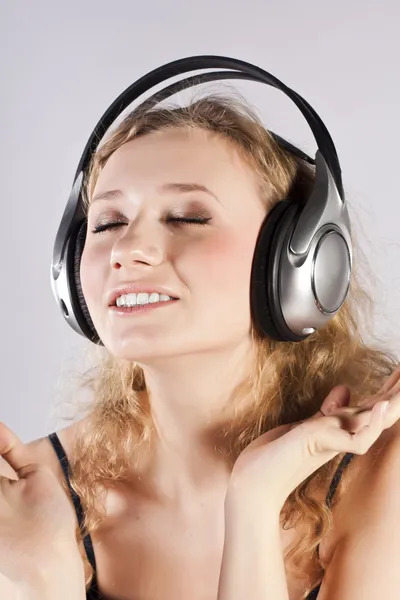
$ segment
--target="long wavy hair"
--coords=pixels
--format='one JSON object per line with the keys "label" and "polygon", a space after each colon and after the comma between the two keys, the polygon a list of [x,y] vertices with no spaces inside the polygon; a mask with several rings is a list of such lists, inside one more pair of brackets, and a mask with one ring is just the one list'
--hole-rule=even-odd
{"label": "long wavy hair", "polygon": [[[333,387],[345,383],[351,391],[351,405],[366,396],[376,393],[397,365],[397,357],[385,349],[380,349],[370,328],[368,332],[375,345],[366,342],[362,329],[373,322],[374,302],[366,284],[374,274],[367,273],[364,282],[360,265],[368,266],[356,241],[353,226],[354,266],[348,297],[337,314],[326,326],[299,343],[273,341],[260,336],[252,325],[251,331],[256,357],[248,377],[235,392],[238,409],[235,416],[220,434],[222,439],[231,440],[227,454],[233,463],[241,451],[260,434],[280,425],[298,421],[314,414]],[[146,383],[142,369],[138,364],[115,358],[103,347],[88,343],[87,354],[91,364],[74,382],[74,387],[88,390],[92,398],[86,406],[90,426],[84,428],[75,438],[71,464],[71,485],[81,499],[85,515],[83,529],[76,532],[83,558],[90,574],[85,584],[90,585],[94,574],[83,551],[82,537],[98,528],[105,515],[102,492],[102,482],[124,481],[139,450],[150,451],[153,446],[154,430],[149,403],[145,399]],[[226,138],[258,175],[260,197],[265,204],[266,213],[278,202],[289,195],[302,203],[313,185],[314,173],[313,167],[282,149],[263,125],[256,111],[238,96],[209,93],[182,106],[142,107],[130,112],[100,146],[92,159],[85,186],[85,206],[87,210],[99,174],[114,151],[127,142],[151,132],[175,128],[199,128]],[[308,557],[311,571],[304,597],[323,579],[323,568],[316,548],[332,526],[332,509],[313,498],[315,486],[327,485],[344,454],[340,454],[303,481],[289,496],[281,512],[281,525],[285,528],[301,526],[305,533],[284,555],[286,570],[297,571]],[[339,501],[346,484],[346,472],[337,491],[333,506]]]}

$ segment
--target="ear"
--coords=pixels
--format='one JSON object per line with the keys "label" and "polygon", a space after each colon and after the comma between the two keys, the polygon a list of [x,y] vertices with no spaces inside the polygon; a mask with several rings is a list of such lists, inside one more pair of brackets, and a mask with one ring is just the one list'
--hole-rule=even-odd
{"label": "ear", "polygon": [[320,409],[322,413],[326,415],[349,405],[351,394],[350,390],[346,384],[340,384],[342,385],[335,386],[328,395],[323,402]]}

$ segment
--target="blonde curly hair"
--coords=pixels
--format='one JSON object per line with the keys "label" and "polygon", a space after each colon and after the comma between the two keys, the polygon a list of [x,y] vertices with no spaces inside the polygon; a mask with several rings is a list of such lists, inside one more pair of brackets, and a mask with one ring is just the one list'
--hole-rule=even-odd
{"label": "blonde curly hair", "polygon": [[[252,326],[251,334],[256,351],[256,359],[249,377],[236,391],[238,406],[235,417],[221,434],[221,439],[232,440],[227,453],[232,462],[249,443],[264,432],[279,425],[294,422],[308,417],[317,411],[332,388],[340,383],[350,387],[352,403],[379,390],[383,382],[395,369],[398,361],[393,354],[365,342],[361,329],[362,316],[367,327],[372,322],[373,300],[362,283],[357,256],[362,253],[355,243],[353,228],[354,266],[348,297],[335,317],[323,328],[300,343],[279,342],[261,337]],[[81,500],[85,515],[83,530],[77,529],[77,540],[98,528],[105,515],[101,494],[103,481],[123,481],[139,449],[152,448],[154,430],[149,405],[138,392],[147,390],[141,366],[113,357],[106,349],[88,342],[90,355],[94,365],[81,376],[78,385],[91,391],[93,398],[89,405],[90,426],[76,436],[71,465],[71,485]],[[266,212],[289,194],[302,202],[313,185],[314,168],[281,148],[264,126],[254,110],[242,100],[229,96],[208,94],[183,106],[135,109],[119,124],[93,156],[85,186],[85,210],[89,205],[98,176],[113,152],[128,141],[151,132],[173,128],[198,128],[225,136],[258,175],[260,196],[265,203]],[[330,480],[344,455],[340,454],[322,467],[295,489],[288,498],[281,513],[281,526],[286,528],[302,525],[306,534],[285,553],[285,566],[294,570],[308,557],[313,566],[303,598],[323,579],[323,568],[316,548],[332,526],[331,508],[314,500],[312,488]],[[93,573],[81,546],[83,557],[91,574],[86,583],[91,584]],[[340,500],[343,482],[336,491],[335,504]]]}

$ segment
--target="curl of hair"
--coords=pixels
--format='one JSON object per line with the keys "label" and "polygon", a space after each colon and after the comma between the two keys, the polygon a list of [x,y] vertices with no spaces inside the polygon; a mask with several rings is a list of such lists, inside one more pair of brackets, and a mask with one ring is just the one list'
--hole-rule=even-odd
{"label": "curl of hair", "polygon": [[[239,453],[254,439],[264,432],[279,425],[298,421],[315,414],[333,386],[346,383],[351,392],[352,403],[379,390],[383,382],[395,369],[398,361],[393,354],[365,342],[361,330],[362,316],[367,327],[372,322],[373,300],[362,284],[357,257],[362,255],[356,244],[353,232],[354,266],[348,297],[336,316],[326,326],[300,343],[278,342],[262,338],[253,327],[251,333],[256,349],[253,371],[236,391],[237,407],[234,418],[220,434],[222,440],[230,439],[227,455],[234,462]],[[149,404],[143,399],[146,386],[141,366],[112,357],[106,349],[89,343],[89,356],[95,363],[81,377],[79,386],[92,390],[93,398],[89,406],[88,426],[82,427],[74,442],[71,466],[71,484],[81,500],[85,515],[83,530],[77,530],[77,539],[97,529],[105,515],[102,500],[103,484],[127,480],[135,456],[139,456],[139,450],[151,451],[154,431]],[[314,169],[279,147],[250,106],[233,96],[207,95],[182,107],[139,108],[129,113],[99,148],[93,157],[86,181],[85,206],[86,210],[99,174],[114,151],[129,141],[152,132],[178,127],[203,129],[211,135],[223,136],[251,166],[259,182],[259,190],[267,211],[289,194],[302,203],[313,185]],[[307,558],[312,567],[304,597],[323,579],[323,569],[316,548],[332,527],[332,510],[313,498],[313,489],[330,482],[343,454],[340,454],[309,477],[289,496],[281,513],[281,525],[285,528],[301,526],[305,534],[284,554],[286,568],[296,571]],[[339,501],[346,484],[346,471],[335,496],[334,505]],[[86,583],[90,585],[93,575],[81,545],[82,556],[91,574]]]}

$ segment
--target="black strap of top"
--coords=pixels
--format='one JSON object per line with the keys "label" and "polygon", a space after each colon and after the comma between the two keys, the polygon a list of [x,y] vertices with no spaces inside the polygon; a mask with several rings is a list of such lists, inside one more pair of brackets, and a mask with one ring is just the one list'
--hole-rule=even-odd
{"label": "black strap of top", "polygon": [[[345,454],[340,463],[331,482],[329,490],[326,499],[326,503],[329,508],[331,508],[332,502],[342,475],[344,470],[349,464],[355,455],[351,453]],[[307,597],[306,600],[317,600],[321,585],[320,584],[312,590]],[[317,551],[319,555],[319,544],[318,546]]]}
{"label": "black strap of top", "polygon": [[333,478],[327,495],[326,502],[327,506],[331,509],[332,502],[344,470],[349,464],[355,455],[351,453],[345,454],[340,463]]}
{"label": "black strap of top", "polygon": [[[56,432],[48,436],[54,448],[59,460],[65,476],[73,501],[79,524],[82,530],[83,518],[84,518],[82,506],[79,498],[71,486],[69,476],[69,463],[63,447]],[[354,454],[346,453],[341,461],[331,482],[326,501],[327,506],[330,508],[336,491],[342,476],[344,470],[354,457]],[[94,589],[90,591],[97,592],[96,573],[96,562],[91,538],[88,534],[83,540],[86,553],[89,561],[95,572]],[[319,587],[312,591],[307,600],[313,600],[319,591]]]}
{"label": "black strap of top", "polygon": [[[63,447],[58,436],[55,432],[48,436],[56,453],[65,476],[77,516],[79,525],[82,532],[83,526],[84,514],[80,499],[71,486],[69,472],[70,467],[69,462]],[[87,557],[94,570],[96,569],[96,562],[92,542],[89,534],[83,538],[83,541]]]}

